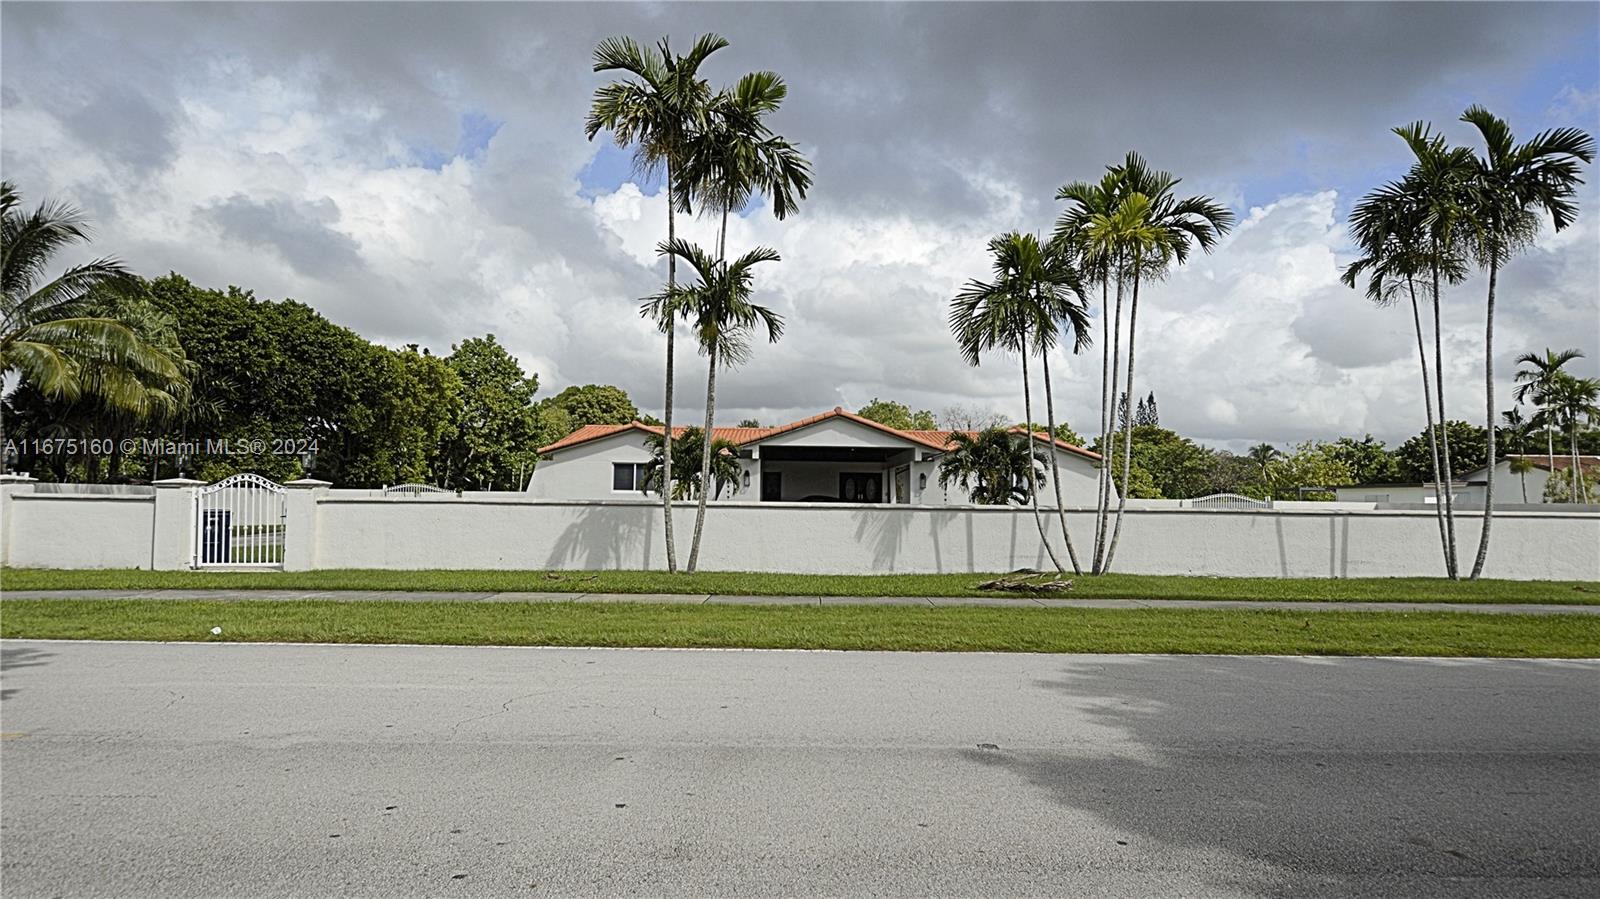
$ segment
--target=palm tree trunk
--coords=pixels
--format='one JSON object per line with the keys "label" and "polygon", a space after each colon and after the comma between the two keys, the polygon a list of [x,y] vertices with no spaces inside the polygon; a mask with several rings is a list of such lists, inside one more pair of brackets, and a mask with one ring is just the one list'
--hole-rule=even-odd
{"label": "palm tree trunk", "polygon": [[1556,476],[1554,464],[1553,440],[1554,430],[1547,421],[1545,427],[1547,438],[1547,446],[1549,469],[1549,474],[1547,477],[1547,482]]}
{"label": "palm tree trunk", "polygon": [[697,499],[697,509],[690,554],[686,570],[691,573],[696,570],[708,498],[711,491],[711,465],[716,382],[717,350],[713,344],[709,352],[705,418],[702,439],[702,451],[700,481]]}
{"label": "palm tree trunk", "polygon": [[1055,422],[1053,410],[1053,396],[1047,352],[1042,354],[1042,364],[1047,414],[1047,423],[1050,445],[1049,452],[1051,467],[1051,477],[1056,505],[1065,544],[1073,570],[1075,575],[1081,575],[1082,571],[1067,526],[1067,517],[1062,497],[1059,467],[1055,442]]}
{"label": "palm tree trunk", "polygon": [[1447,535],[1446,559],[1447,575],[1450,579],[1458,579],[1458,571],[1452,497],[1453,471],[1449,448],[1448,421],[1446,410],[1442,361],[1442,338],[1440,314],[1440,272],[1435,264],[1432,269],[1432,299],[1435,366],[1435,386],[1438,402],[1439,424],[1439,442],[1441,450],[1443,489]]}
{"label": "palm tree trunk", "polygon": [[1495,300],[1498,266],[1497,252],[1491,251],[1489,269],[1488,295],[1486,307],[1485,362],[1487,451],[1487,470],[1481,534],[1475,560],[1469,579],[1474,580],[1479,578],[1486,562],[1490,539],[1494,506],[1494,479],[1497,467],[1496,442],[1496,407],[1493,374],[1493,348]]}
{"label": "palm tree trunk", "polygon": [[[1104,570],[1109,573],[1120,537],[1127,498],[1128,486],[1131,482],[1131,436],[1133,425],[1133,416],[1127,413],[1123,426],[1123,488],[1120,492],[1114,528],[1106,554]],[[1130,311],[1128,339],[1128,375],[1124,391],[1130,398],[1133,394],[1137,305],[1140,285],[1140,275],[1138,258],[1136,255]]]}
{"label": "palm tree trunk", "polygon": [[[1102,436],[1101,449],[1103,457],[1102,464],[1105,471],[1104,487],[1098,512],[1099,523],[1099,540],[1096,547],[1095,574],[1104,573],[1107,568],[1105,550],[1109,535],[1110,513],[1110,497],[1114,484],[1112,466],[1114,462],[1112,443],[1118,409],[1118,388],[1120,372],[1120,337],[1121,311],[1123,303],[1123,279],[1119,264],[1117,275],[1118,285],[1112,330],[1111,349],[1111,367],[1105,430]],[[1118,495],[1126,491],[1126,481]]]}
{"label": "palm tree trunk", "polygon": [[1436,503],[1436,514],[1441,540],[1441,550],[1448,568],[1449,547],[1446,530],[1445,515],[1440,478],[1440,456],[1437,435],[1434,428],[1433,405],[1425,345],[1413,280],[1408,277],[1407,282],[1413,315],[1414,326],[1417,342],[1422,380],[1427,430],[1431,457]]}
{"label": "palm tree trunk", "polygon": [[1038,505],[1037,472],[1032,456],[1034,449],[1034,443],[1031,420],[1031,402],[1026,341],[1025,334],[1020,352],[1023,376],[1027,450],[1029,455],[1027,468],[1029,473],[1031,510],[1045,551],[1058,573],[1065,573],[1064,569],[1050,544]]}
{"label": "palm tree trunk", "polygon": [[1577,440],[1578,434],[1577,417],[1574,413],[1570,426],[1571,454],[1570,464],[1572,475],[1572,503],[1579,503],[1586,499],[1586,490],[1581,470]]}
{"label": "palm tree trunk", "polygon": [[[665,407],[663,418],[663,456],[661,493],[663,505],[665,550],[669,572],[677,572],[676,564],[672,499],[673,492],[672,427],[674,396],[674,350],[675,322],[668,316],[666,340]],[[670,159],[666,166],[666,181],[669,234],[669,244],[675,239],[674,174]],[[676,255],[669,254],[669,294],[675,289]]]}
{"label": "palm tree trunk", "polygon": [[1102,301],[1101,310],[1102,332],[1102,373],[1100,413],[1100,451],[1102,458],[1097,470],[1097,492],[1094,536],[1092,549],[1091,572],[1098,573],[1102,538],[1103,513],[1107,503],[1106,497],[1108,493],[1106,486],[1109,475],[1110,457],[1107,446],[1106,434],[1108,430],[1107,420],[1109,405],[1108,392],[1110,385],[1110,360],[1108,282],[1109,274],[1102,276]]}

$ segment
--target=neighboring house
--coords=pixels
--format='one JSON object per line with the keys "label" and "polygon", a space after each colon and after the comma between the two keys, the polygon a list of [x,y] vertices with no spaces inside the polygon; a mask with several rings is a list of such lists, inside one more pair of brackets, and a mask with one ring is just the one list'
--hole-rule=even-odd
{"label": "neighboring house", "polygon": [[[1546,485],[1551,475],[1549,456],[1529,454],[1519,456],[1512,454],[1501,458],[1495,470],[1495,501],[1498,505],[1523,504],[1523,477],[1526,477],[1527,504],[1543,504]],[[1371,484],[1336,487],[1335,492],[1339,501],[1394,503],[1432,503],[1436,502],[1433,483]],[[1486,466],[1469,473],[1452,484],[1452,498],[1455,503],[1470,507],[1483,505],[1488,471]],[[1579,456],[1580,465],[1591,477],[1600,470],[1600,456]],[[1567,477],[1572,457],[1558,454],[1554,458],[1555,472]],[[1513,459],[1526,459],[1533,466],[1524,475],[1511,471],[1511,464]]]}
{"label": "neighboring house", "polygon": [[[1380,483],[1340,486],[1333,487],[1337,502],[1398,503],[1414,503],[1433,504],[1438,501],[1433,482],[1416,483]],[[1455,481],[1450,485],[1452,502],[1465,504],[1469,499],[1469,485],[1464,481]]]}
{"label": "neighboring house", "polygon": [[[917,505],[957,505],[970,503],[967,492],[953,482],[947,490],[939,487],[938,461],[949,449],[952,431],[898,430],[839,409],[781,426],[765,428],[714,428],[714,436],[737,445],[743,474],[734,491],[722,494],[723,501],[895,503]],[[651,460],[646,438],[662,433],[660,427],[633,422],[625,425],[589,425],[540,450],[541,460],[529,484],[528,493],[541,498],[583,500],[640,499],[645,467]],[[1099,454],[1056,440],[1054,447],[1061,472],[1063,501],[1070,506],[1095,505]],[[1040,504],[1054,505],[1054,493],[1047,476],[1040,483]],[[1043,434],[1036,438],[1043,449]]]}
{"label": "neighboring house", "polygon": [[[1526,502],[1532,504],[1546,503],[1544,497],[1546,486],[1551,476],[1551,459],[1548,455],[1532,454],[1510,454],[1500,460],[1495,470],[1495,504],[1523,504],[1523,478],[1526,478]],[[1487,466],[1467,474],[1465,479],[1469,486],[1468,499],[1481,505],[1487,481]],[[1578,459],[1582,471],[1592,479],[1600,471],[1600,456],[1582,455]],[[1557,476],[1570,479],[1571,456],[1558,452],[1553,459]],[[1533,466],[1524,474],[1511,472],[1511,462],[1515,459],[1525,459]]]}

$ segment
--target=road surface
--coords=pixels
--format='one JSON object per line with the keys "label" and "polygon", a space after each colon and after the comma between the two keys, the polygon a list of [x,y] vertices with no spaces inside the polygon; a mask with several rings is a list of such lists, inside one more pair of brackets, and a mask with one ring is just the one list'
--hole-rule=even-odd
{"label": "road surface", "polygon": [[0,709],[0,871],[6,896],[556,896],[560,895],[1535,896],[1600,894],[1600,663],[1580,662],[338,646],[5,642]]}

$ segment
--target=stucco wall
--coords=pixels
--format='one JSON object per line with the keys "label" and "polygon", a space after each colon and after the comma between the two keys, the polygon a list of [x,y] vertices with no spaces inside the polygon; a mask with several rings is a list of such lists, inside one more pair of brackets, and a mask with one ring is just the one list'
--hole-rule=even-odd
{"label": "stucco wall", "polygon": [[28,488],[6,487],[4,500],[0,504],[0,538],[4,564],[19,567],[72,568],[150,568],[152,564],[156,496],[152,495],[112,495],[73,493],[33,493]]}
{"label": "stucco wall", "polygon": [[[595,503],[534,500],[518,493],[373,498],[367,491],[291,490],[285,565],[290,568],[582,569],[663,567],[660,506],[640,500]],[[1048,566],[1030,512],[1004,508],[782,503],[725,503],[709,507],[701,562],[704,569],[816,573],[987,572]],[[1272,510],[1218,511],[1146,507],[1129,509],[1115,566],[1118,572],[1234,576],[1361,577],[1442,575],[1434,513],[1428,509],[1388,510],[1307,503]],[[192,561],[192,489],[163,489],[156,497],[34,494],[6,486],[0,506],[0,543],[9,566],[74,568],[133,567],[184,568]],[[1600,580],[1600,513],[1512,510],[1497,515],[1487,577]],[[1472,558],[1480,519],[1469,512],[1458,517],[1462,559]],[[680,556],[687,551],[695,508],[686,502],[676,508]],[[1092,533],[1092,512],[1069,512],[1071,530],[1081,552]],[[1051,540],[1059,540],[1056,518],[1044,516]]]}

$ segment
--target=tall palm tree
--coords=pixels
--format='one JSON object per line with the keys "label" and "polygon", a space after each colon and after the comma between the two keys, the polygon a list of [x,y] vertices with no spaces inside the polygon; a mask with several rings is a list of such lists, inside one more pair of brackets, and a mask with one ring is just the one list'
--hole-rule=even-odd
{"label": "tall palm tree", "polygon": [[[988,243],[995,280],[988,282],[973,280],[952,300],[949,322],[964,360],[977,366],[984,354],[996,350],[1015,352],[1021,359],[1025,421],[1032,422],[1029,357],[1059,339],[1059,321],[1069,303],[1062,285],[1041,285],[1045,274],[1044,251],[1035,235],[1012,232],[994,238]],[[1039,509],[1036,471],[1029,467],[1030,506],[1046,553],[1059,573],[1065,571],[1048,538]],[[1087,327],[1086,317],[1073,330],[1080,336]],[[1037,436],[1030,433],[1030,444]]]}
{"label": "tall palm tree", "polygon": [[44,202],[29,214],[21,210],[21,197],[11,182],[0,182],[0,375],[15,372],[47,398],[70,401],[86,398],[114,411],[142,416],[167,411],[168,390],[186,384],[179,360],[143,340],[133,328],[97,309],[95,297],[98,291],[134,285],[135,280],[117,259],[105,257],[71,267],[46,281],[52,257],[61,249],[89,240],[90,229],[78,210],[60,202]]}
{"label": "tall palm tree", "polygon": [[[1517,365],[1530,365],[1532,369],[1519,369],[1514,376],[1518,386],[1514,388],[1513,397],[1518,402],[1530,401],[1541,410],[1546,404],[1545,397],[1563,371],[1564,366],[1573,360],[1586,357],[1580,350],[1573,348],[1557,351],[1547,348],[1542,356],[1529,352],[1516,358]],[[1552,473],[1554,470],[1554,431],[1546,428],[1548,460]]]}
{"label": "tall palm tree", "polygon": [[[1421,250],[1426,264],[1433,317],[1435,389],[1440,426],[1438,442],[1442,473],[1449,478],[1453,470],[1449,431],[1442,423],[1448,421],[1442,359],[1441,305],[1443,284],[1457,284],[1466,277],[1464,191],[1471,174],[1471,151],[1451,147],[1425,123],[1417,122],[1393,129],[1413,153],[1414,163],[1403,180],[1404,190],[1422,221],[1424,239]],[[1447,577],[1459,578],[1459,573],[1452,493],[1447,483],[1442,490],[1448,543],[1446,558]]]}
{"label": "tall palm tree", "polygon": [[940,461],[938,482],[942,489],[955,482],[967,491],[972,502],[981,505],[997,505],[1022,504],[1030,501],[1030,488],[1042,474],[1043,453],[1030,447],[1031,441],[1018,439],[1004,428],[990,428],[976,434],[958,432],[951,434],[949,449]]}
{"label": "tall palm tree", "polygon": [[[1075,574],[1082,574],[1081,564],[1070,536],[1062,491],[1049,359],[1062,328],[1070,333],[1073,353],[1077,354],[1092,343],[1086,296],[1081,277],[1073,263],[1069,246],[1059,242],[1042,243],[1029,234],[1030,246],[1039,248],[1032,262],[1038,271],[1033,280],[1033,308],[1039,322],[1035,329],[1035,347],[1040,356],[1047,415],[1045,440],[1049,443],[1050,478],[1063,539]],[[1035,429],[1030,419],[1026,426],[1031,436]]]}
{"label": "tall palm tree", "polygon": [[[1126,283],[1121,235],[1108,226],[1122,196],[1121,173],[1112,165],[1098,182],[1070,182],[1057,192],[1056,199],[1071,203],[1057,219],[1052,243],[1070,248],[1076,254],[1082,274],[1099,282],[1102,361],[1099,443],[1102,459],[1097,469],[1097,494],[1091,570],[1098,574],[1112,483],[1112,455],[1109,450],[1113,421],[1114,373],[1119,370],[1120,359],[1114,355],[1120,345],[1120,334],[1111,330],[1113,322],[1120,329],[1123,289]],[[1116,312],[1112,314],[1109,293],[1112,280],[1116,283]]]}
{"label": "tall palm tree", "polygon": [[1476,254],[1488,272],[1485,342],[1486,425],[1488,473],[1481,536],[1470,579],[1479,578],[1487,558],[1493,518],[1494,493],[1496,404],[1493,371],[1494,319],[1498,273],[1501,265],[1532,243],[1539,230],[1539,212],[1547,213],[1558,233],[1574,221],[1577,214],[1576,189],[1582,182],[1580,165],[1593,162],[1596,144],[1591,136],[1576,127],[1545,130],[1523,144],[1517,144],[1508,123],[1475,104],[1465,111],[1460,120],[1476,127],[1485,145],[1484,155],[1473,157],[1472,173],[1465,196]]}
{"label": "tall palm tree", "polygon": [[1273,461],[1281,457],[1283,453],[1271,444],[1263,443],[1252,446],[1246,455],[1259,466],[1263,477],[1265,477],[1268,465]]}
{"label": "tall palm tree", "polygon": [[[701,248],[680,238],[660,245],[657,252],[679,258],[692,269],[698,280],[687,287],[673,287],[644,301],[641,312],[655,320],[683,318],[687,320],[708,363],[704,433],[712,434],[716,394],[716,377],[718,366],[730,369],[747,360],[751,353],[749,337],[758,325],[765,330],[770,342],[777,343],[783,332],[783,317],[773,309],[751,302],[755,265],[780,260],[778,253],[762,246],[729,263],[718,260]],[[696,570],[709,491],[702,490],[698,493],[696,518],[687,570]],[[711,482],[712,441],[702,441],[701,484]]]}
{"label": "tall palm tree", "polygon": [[679,193],[680,211],[691,212],[693,202],[698,201],[702,210],[721,214],[717,259],[726,259],[726,233],[729,213],[743,208],[753,195],[771,196],[774,217],[782,221],[795,211],[812,183],[809,163],[792,143],[774,134],[762,119],[779,108],[788,91],[781,77],[771,72],[754,72],[745,76],[730,90],[718,93],[709,103],[701,124],[690,134],[681,177],[686,188]]}
{"label": "tall palm tree", "polygon": [[[1130,215],[1144,224],[1134,229],[1128,252],[1131,284],[1128,330],[1127,375],[1124,389],[1130,397],[1134,394],[1136,325],[1141,282],[1164,277],[1170,265],[1185,263],[1194,247],[1208,253],[1220,238],[1231,230],[1236,217],[1230,210],[1206,195],[1178,198],[1172,192],[1181,180],[1167,172],[1151,169],[1137,153],[1129,152],[1122,166],[1122,185],[1128,193],[1121,205],[1129,207]],[[1122,528],[1127,490],[1120,492],[1116,520],[1101,570],[1110,571]],[[1123,483],[1128,484],[1131,476],[1131,448],[1133,423],[1131,415],[1123,424]],[[1142,198],[1149,208],[1140,215],[1137,209]],[[1138,237],[1148,232],[1148,239]]]}
{"label": "tall palm tree", "polygon": [[[1547,405],[1533,419],[1549,427],[1566,428],[1570,441],[1569,467],[1572,483],[1572,502],[1587,502],[1587,480],[1582,471],[1578,442],[1579,423],[1585,421],[1591,424],[1600,419],[1600,378],[1579,378],[1562,372],[1553,382],[1546,396]],[[1551,478],[1556,475],[1552,468]]]}
{"label": "tall palm tree", "polygon": [[[1367,276],[1366,297],[1378,307],[1393,305],[1402,293],[1409,300],[1418,352],[1435,498],[1435,509],[1447,575],[1454,572],[1453,523],[1447,519],[1445,495],[1449,478],[1442,476],[1440,441],[1434,426],[1432,389],[1416,287],[1418,278],[1428,278],[1432,265],[1423,204],[1406,182],[1392,182],[1366,195],[1352,211],[1349,227],[1352,239],[1363,254],[1342,271],[1341,280],[1352,289],[1363,274]],[[1453,255],[1439,262],[1447,271],[1448,277],[1458,280],[1466,274],[1463,260]]]}
{"label": "tall palm tree", "polygon": [[[668,216],[668,244],[676,239],[675,222],[679,185],[676,176],[685,160],[690,134],[704,118],[712,94],[708,83],[697,74],[700,66],[713,53],[729,45],[725,39],[712,33],[697,38],[686,56],[675,55],[665,37],[652,49],[644,49],[629,37],[608,38],[595,47],[593,68],[595,72],[620,71],[629,76],[596,89],[584,130],[591,141],[602,130],[610,131],[617,146],[634,148],[634,165],[643,174],[664,173]],[[671,318],[657,322],[666,337],[664,432],[664,476],[668,482],[662,491],[665,547],[669,571],[677,571],[672,510],[672,425],[674,398],[674,327]],[[676,286],[676,256],[668,256],[668,291]]]}

